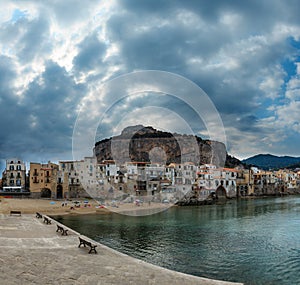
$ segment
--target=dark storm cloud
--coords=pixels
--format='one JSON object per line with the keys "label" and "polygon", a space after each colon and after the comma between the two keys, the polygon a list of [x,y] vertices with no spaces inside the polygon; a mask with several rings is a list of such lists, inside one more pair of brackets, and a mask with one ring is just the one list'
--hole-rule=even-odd
{"label": "dark storm cloud", "polygon": [[[81,99],[95,86],[128,72],[153,69],[173,72],[191,80],[204,90],[214,103],[224,122],[225,128],[229,129],[228,136],[235,141],[241,136],[247,142],[253,140],[253,145],[266,137],[272,139],[271,134],[279,129],[272,124],[275,111],[269,111],[270,118],[265,118],[267,112],[263,109],[271,106],[276,110],[287,101],[284,92],[290,77],[282,62],[296,62],[299,57],[299,48],[290,42],[299,42],[300,6],[299,0],[283,1],[261,1],[185,0],[145,1],[122,0],[114,2],[106,1],[90,1],[86,2],[66,0],[46,2],[14,2],[6,21],[0,22],[0,66],[1,158],[28,151],[62,152],[70,148],[73,128]],[[152,104],[166,108],[189,121],[196,122],[189,107],[169,98],[140,97],[119,105],[111,112],[110,125],[118,123],[117,119],[135,110]],[[98,108],[106,110],[113,101],[98,92],[95,96],[102,96]],[[115,86],[109,96],[117,98],[127,93],[120,86]],[[21,11],[19,17],[13,18],[14,9]],[[109,126],[103,125],[104,129],[109,133]],[[3,12],[9,4],[2,6]]]}
{"label": "dark storm cloud", "polygon": [[48,20],[41,15],[40,17],[31,21],[24,21],[24,20],[19,23],[25,31],[18,42],[19,46],[19,50],[18,55],[21,62],[29,62],[35,58],[36,56],[40,56],[47,52],[51,51],[51,43],[49,39],[49,33],[50,33]]}
{"label": "dark storm cloud", "polygon": [[105,54],[106,49],[106,45],[98,39],[97,31],[94,32],[94,33],[84,38],[83,40],[78,46],[79,51],[77,55],[73,58],[74,69],[81,71],[86,71],[93,70],[93,69],[101,67],[103,63],[103,57]]}
{"label": "dark storm cloud", "polygon": [[[205,60],[206,57],[211,56],[223,45],[227,42],[228,37],[226,31],[222,31],[212,26],[207,25],[203,26],[195,26],[191,28],[190,24],[186,23],[176,14],[170,16],[162,14],[153,16],[145,16],[144,21],[141,22],[141,18],[139,14],[132,13],[132,11],[116,15],[110,19],[108,23],[109,37],[120,45],[122,57],[129,69],[157,69],[181,72],[185,69],[187,60],[198,54]],[[215,37],[209,37],[213,33]],[[161,24],[164,20],[167,23]]]}
{"label": "dark storm cloud", "polygon": [[24,130],[26,126],[23,119],[22,108],[18,107],[19,99],[16,95],[14,91],[14,81],[16,80],[17,76],[16,68],[11,58],[3,56],[0,56],[0,103],[1,125],[0,139],[1,143],[0,154],[0,159],[5,158],[8,153],[12,153],[11,145],[13,145],[14,140],[10,137],[13,131],[16,135],[19,131]]}
{"label": "dark storm cloud", "polygon": [[[108,36],[120,47],[120,55],[123,60],[128,71],[143,69],[153,69],[169,71],[182,75],[192,80],[200,86],[214,102],[224,121],[226,127],[235,126],[236,131],[252,133],[258,136],[270,135],[271,130],[262,127],[258,115],[261,105],[266,103],[266,97],[270,96],[268,104],[272,104],[277,96],[283,96],[280,81],[286,75],[284,70],[280,67],[283,61],[288,59],[295,60],[300,52],[289,43],[288,37],[293,34],[296,39],[300,21],[298,15],[299,1],[284,2],[280,1],[144,1],[126,1],[118,1],[121,7],[120,12],[113,15],[108,22]],[[266,82],[271,76],[277,86],[267,86]]]}
{"label": "dark storm cloud", "polygon": [[259,27],[263,30],[272,27],[274,23],[278,18],[293,24],[298,24],[299,22],[298,12],[300,7],[300,4],[298,0],[285,1],[275,0],[267,0],[263,1],[259,0],[246,1],[232,0],[228,1],[218,0],[211,1],[201,0],[185,0],[187,1],[175,0],[156,1],[148,0],[144,1],[126,0],[119,0],[118,3],[123,9],[142,16],[156,15],[173,16],[174,11],[186,10],[191,11],[196,14],[207,22],[214,24],[218,22],[220,16],[225,12],[234,12],[240,14],[243,18],[246,24],[242,27],[238,27],[249,31],[254,31],[258,32],[257,28]]}
{"label": "dark storm cloud", "polygon": [[6,56],[0,55],[0,100],[12,100],[13,91],[12,90],[14,83],[14,82],[16,75],[16,68],[14,64],[12,59]]}
{"label": "dark storm cloud", "polygon": [[41,15],[37,18],[33,19],[29,19],[25,17],[20,18],[15,21],[10,21],[3,24],[0,30],[0,37],[5,43],[6,48],[14,48],[16,56],[18,56],[20,63],[24,64],[28,63],[38,56],[42,56],[50,51],[52,47],[52,44],[49,37],[50,31],[50,27],[49,20],[46,15]]}
{"label": "dark storm cloud", "polygon": [[[68,75],[65,69],[50,61],[46,65],[45,71],[41,75],[39,79],[29,85],[29,87],[24,96],[22,104],[28,113],[28,124],[30,132],[37,134],[33,140],[36,140],[37,146],[42,146],[59,149],[59,148],[66,149],[70,147],[73,125],[76,118],[76,109],[79,101],[82,97],[84,92],[84,87],[81,85],[75,84],[74,80]],[[61,143],[64,138],[65,144]]]}
{"label": "dark storm cloud", "polygon": [[[294,9],[299,6],[298,2],[286,4],[280,2],[269,2],[253,1],[249,2],[233,1],[161,1],[161,5],[155,1],[142,1],[138,3],[134,1],[119,1],[123,8],[122,12],[113,16],[108,23],[110,35],[121,46],[121,55],[125,62],[128,69],[156,69],[170,71],[183,75],[197,83],[211,98],[221,113],[233,113],[246,115],[258,106],[258,98],[264,96],[263,91],[257,88],[259,83],[263,79],[262,69],[270,69],[284,58],[287,52],[291,48],[286,41],[275,45],[262,42],[257,42],[261,47],[259,52],[246,51],[253,44],[250,40],[239,45],[230,47],[243,40],[247,41],[251,36],[255,42],[255,35],[262,35],[266,32],[271,32],[277,22],[293,20],[298,22],[297,13]],[[227,52],[226,56],[236,58],[240,66],[230,71],[225,66],[209,69],[205,67],[211,62],[218,61],[217,54],[223,50]],[[232,32],[222,23],[221,18],[225,13],[236,13],[240,18],[238,23],[231,23]],[[193,13],[189,15],[195,20],[182,18],[183,11]],[[192,64],[188,60],[198,58],[201,62]]]}
{"label": "dark storm cloud", "polygon": [[[11,96],[5,100],[5,104],[1,104],[1,130],[0,138],[2,143],[0,157],[3,159],[17,156],[22,157],[34,154],[37,156],[43,153],[44,157],[48,153],[60,153],[64,155],[63,153],[71,150],[71,140],[73,127],[76,116],[76,111],[77,105],[82,96],[83,90],[83,86],[75,84],[71,77],[68,76],[65,70],[54,63],[50,61],[45,65],[45,70],[38,80],[32,82],[27,90],[21,98]],[[6,67],[5,71],[0,67],[1,80],[5,82],[5,76],[12,78],[13,71],[8,72]],[[7,92],[11,92],[9,88]],[[2,87],[6,85],[1,84]]]}

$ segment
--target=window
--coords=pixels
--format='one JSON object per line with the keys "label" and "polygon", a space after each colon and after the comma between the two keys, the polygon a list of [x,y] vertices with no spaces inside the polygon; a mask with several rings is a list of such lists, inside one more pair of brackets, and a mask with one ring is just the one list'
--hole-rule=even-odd
{"label": "window", "polygon": [[9,170],[14,170],[14,165],[10,165]]}

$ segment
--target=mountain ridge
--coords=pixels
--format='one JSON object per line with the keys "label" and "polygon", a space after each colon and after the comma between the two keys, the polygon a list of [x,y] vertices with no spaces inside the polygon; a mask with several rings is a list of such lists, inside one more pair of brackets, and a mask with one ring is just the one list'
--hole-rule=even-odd
{"label": "mountain ridge", "polygon": [[300,157],[288,156],[287,155],[281,156],[274,155],[267,153],[269,154],[258,154],[243,160],[241,161],[244,163],[248,165],[256,166],[258,167],[266,170],[271,169],[288,168],[295,167],[295,169],[298,164],[300,165]]}

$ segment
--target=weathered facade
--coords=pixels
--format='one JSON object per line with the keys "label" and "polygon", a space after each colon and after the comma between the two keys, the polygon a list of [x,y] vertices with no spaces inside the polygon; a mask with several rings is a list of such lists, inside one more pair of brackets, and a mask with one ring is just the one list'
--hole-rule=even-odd
{"label": "weathered facade", "polygon": [[64,196],[63,190],[57,187],[58,169],[58,165],[49,161],[49,162],[45,164],[30,162],[30,169],[29,178],[31,197],[36,198],[63,198]]}

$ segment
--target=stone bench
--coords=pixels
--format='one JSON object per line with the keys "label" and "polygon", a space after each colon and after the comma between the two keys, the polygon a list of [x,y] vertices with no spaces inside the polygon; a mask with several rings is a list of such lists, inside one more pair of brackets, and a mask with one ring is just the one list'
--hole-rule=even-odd
{"label": "stone bench", "polygon": [[43,222],[47,224],[51,224],[51,220],[45,216],[44,217],[44,221]]}
{"label": "stone bench", "polygon": [[11,210],[10,212],[10,216],[13,215],[17,215],[21,216],[21,211]]}
{"label": "stone bench", "polygon": [[57,224],[57,228],[56,232],[61,232],[63,236],[64,235],[68,235],[67,231],[68,233],[68,229],[66,229],[61,226]]}
{"label": "stone bench", "polygon": [[85,248],[86,246],[90,247],[89,254],[93,252],[96,254],[97,253],[96,249],[97,245],[93,245],[91,242],[84,239],[80,237],[79,238],[80,243],[78,247],[81,247],[81,245],[84,245]]}

